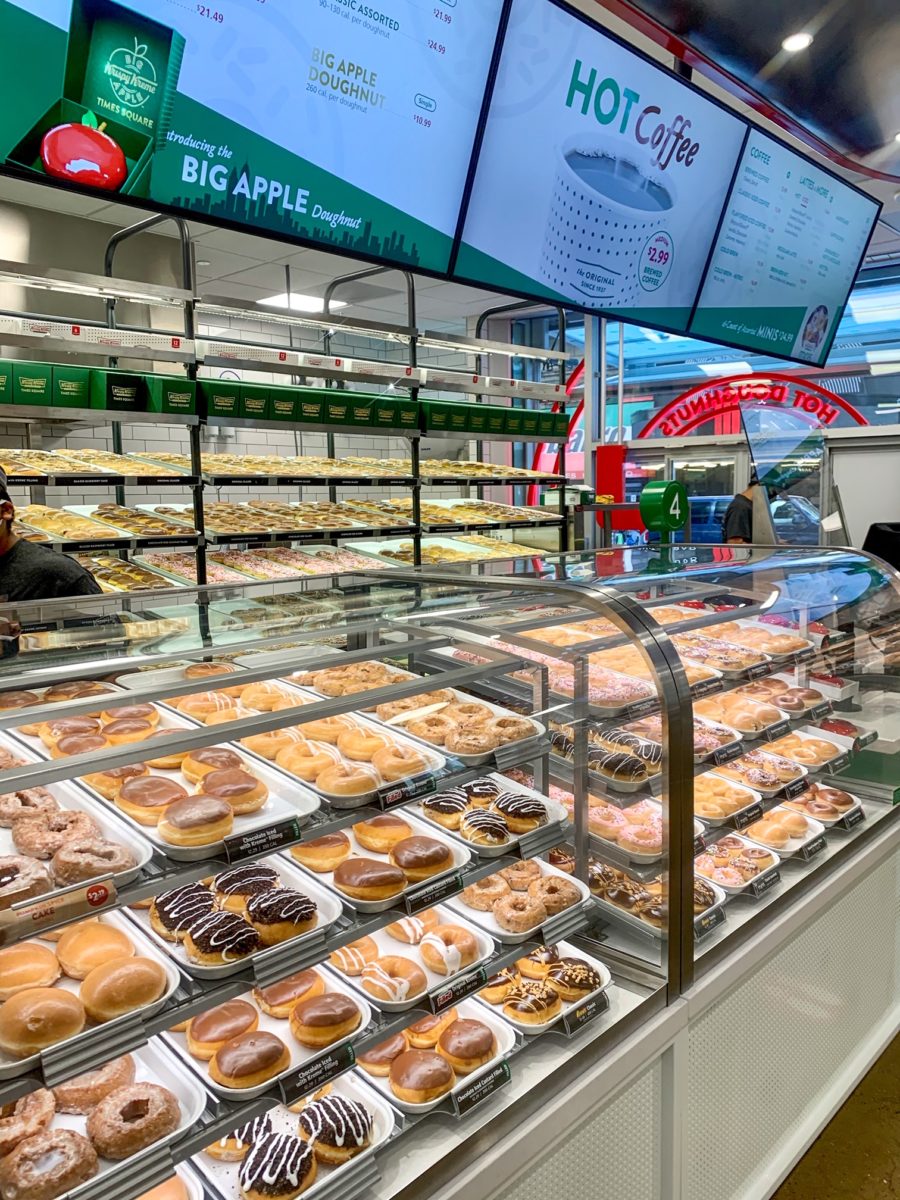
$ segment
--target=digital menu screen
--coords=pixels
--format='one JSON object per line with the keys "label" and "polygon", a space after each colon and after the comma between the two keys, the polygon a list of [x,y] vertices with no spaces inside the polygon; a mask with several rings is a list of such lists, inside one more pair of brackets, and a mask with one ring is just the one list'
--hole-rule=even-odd
{"label": "digital menu screen", "polygon": [[746,132],[745,122],[555,0],[514,0],[454,272],[458,278],[500,290],[546,298],[685,333]]}
{"label": "digital menu screen", "polygon": [[102,192],[110,199],[125,197],[332,248],[437,272],[447,271],[502,9],[501,0],[214,0],[208,4],[187,0],[0,0],[0,160],[7,168]]}
{"label": "digital menu screen", "polygon": [[751,128],[689,333],[694,335],[820,366],[824,363],[880,209],[879,203],[756,129]]}

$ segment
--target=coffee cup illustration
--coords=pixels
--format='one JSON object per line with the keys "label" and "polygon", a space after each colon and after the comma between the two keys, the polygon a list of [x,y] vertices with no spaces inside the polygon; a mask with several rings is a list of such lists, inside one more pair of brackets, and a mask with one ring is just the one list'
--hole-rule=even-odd
{"label": "coffee cup illustration", "polygon": [[593,307],[624,307],[639,306],[666,281],[672,269],[675,249],[673,236],[665,227],[676,204],[672,181],[639,160],[639,151],[621,142],[578,133],[564,141],[557,154],[557,174],[550,205],[540,263],[541,278],[556,291]]}

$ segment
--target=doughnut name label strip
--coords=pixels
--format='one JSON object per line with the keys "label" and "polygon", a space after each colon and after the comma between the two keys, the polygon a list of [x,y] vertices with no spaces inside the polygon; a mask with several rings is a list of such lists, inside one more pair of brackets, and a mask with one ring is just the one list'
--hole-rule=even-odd
{"label": "doughnut name label strip", "polygon": [[464,883],[462,874],[457,871],[443,877],[435,883],[407,894],[404,900],[405,909],[408,915],[413,915],[434,906],[442,901],[459,893],[463,889]]}
{"label": "doughnut name label strip", "polygon": [[842,828],[849,831],[866,819],[865,811],[861,807],[857,807],[846,813],[836,824]]}
{"label": "doughnut name label strip", "polygon": [[[378,789],[375,794],[378,805],[385,810],[393,808],[437,791],[437,774],[412,779],[400,784],[392,784]],[[458,769],[462,769],[461,763]]]}
{"label": "doughnut name label strip", "polygon": [[832,706],[830,701],[825,701],[808,710],[805,716],[808,721],[813,721],[818,720],[828,715],[832,710]]}
{"label": "doughnut name label strip", "polygon": [[473,972],[455,981],[453,985],[431,994],[429,998],[430,1006],[433,1013],[438,1014],[453,1006],[467,997],[477,992],[487,984],[488,977],[486,968],[482,966]]}
{"label": "doughnut name label strip", "polygon": [[114,880],[112,876],[102,879],[92,880],[85,884],[77,884],[48,898],[42,897],[15,905],[0,912],[0,945],[11,943],[47,927],[70,921],[78,917],[92,915],[114,906],[117,898],[117,890]]}
{"label": "doughnut name label strip", "polygon": [[354,1066],[356,1058],[352,1043],[348,1042],[331,1051],[323,1057],[316,1059],[281,1081],[280,1090],[285,1104],[291,1104],[342,1075]]}
{"label": "doughnut name label strip", "polygon": [[699,915],[694,920],[694,933],[695,941],[701,941],[726,921],[726,911],[724,905],[718,905],[707,912]]}
{"label": "doughnut name label strip", "polygon": [[790,722],[786,720],[772,725],[762,731],[762,737],[767,741],[775,741],[789,733],[790,729]]}
{"label": "doughnut name label strip", "polygon": [[762,803],[756,803],[734,814],[733,819],[734,827],[738,830],[743,830],[763,817],[764,811]]}
{"label": "doughnut name label strip", "polygon": [[807,791],[809,785],[806,776],[793,780],[786,784],[782,790],[785,798],[789,800],[797,797]]}
{"label": "doughnut name label strip", "polygon": [[719,766],[742,756],[747,751],[742,742],[732,742],[715,750],[711,756],[711,761],[715,766]]}
{"label": "doughnut name label strip", "polygon": [[769,890],[781,881],[780,871],[776,869],[767,872],[758,878],[751,880],[746,890],[748,894],[757,899],[761,897]]}
{"label": "doughnut name label strip", "polygon": [[837,757],[832,759],[827,762],[822,764],[819,770],[826,774],[835,774],[847,766],[851,758],[850,754],[845,752]]}
{"label": "doughnut name label strip", "polygon": [[608,1011],[610,1007],[610,999],[608,993],[604,991],[597,995],[588,998],[584,1003],[572,1008],[563,1015],[559,1025],[566,1036],[572,1036],[584,1026]]}
{"label": "doughnut name label strip", "polygon": [[460,1090],[452,1097],[454,1109],[457,1116],[464,1116],[508,1083],[512,1077],[508,1063],[504,1058],[490,1070],[466,1087]]}
{"label": "doughnut name label strip", "polygon": [[826,848],[826,840],[824,835],[820,835],[801,847],[797,852],[797,856],[805,861],[809,861]]}
{"label": "doughnut name label strip", "polygon": [[225,855],[229,865],[271,853],[298,843],[302,838],[302,829],[300,821],[296,818],[285,818],[266,827],[228,836],[223,839]]}
{"label": "doughnut name label strip", "polygon": [[724,680],[720,678],[713,678],[706,680],[702,680],[696,684],[691,689],[692,695],[697,699],[707,696],[718,693],[724,690]]}

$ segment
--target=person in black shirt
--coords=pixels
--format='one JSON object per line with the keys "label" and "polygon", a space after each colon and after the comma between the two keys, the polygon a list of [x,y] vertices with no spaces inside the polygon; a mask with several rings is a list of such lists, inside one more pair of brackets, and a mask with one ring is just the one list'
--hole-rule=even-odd
{"label": "person in black shirt", "polygon": [[7,489],[5,475],[0,471],[0,602],[21,602],[72,596],[84,596],[101,594],[101,589],[92,575],[72,558],[21,538],[12,531],[15,510]]}
{"label": "person in black shirt", "polygon": [[727,509],[723,522],[723,539],[726,544],[752,544],[752,526],[753,498],[754,489],[758,484],[758,478],[754,473],[747,488],[736,495]]}

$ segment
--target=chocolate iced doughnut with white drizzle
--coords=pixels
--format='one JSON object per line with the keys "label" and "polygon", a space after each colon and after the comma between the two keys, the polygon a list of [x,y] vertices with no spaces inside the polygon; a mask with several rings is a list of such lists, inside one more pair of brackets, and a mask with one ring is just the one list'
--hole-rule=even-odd
{"label": "chocolate iced doughnut with white drizzle", "polygon": [[260,950],[263,944],[257,931],[237,913],[215,910],[193,923],[184,938],[185,949],[191,961],[211,965],[233,961]]}
{"label": "chocolate iced doughnut with white drizzle", "polygon": [[299,1133],[301,1138],[313,1144],[316,1157],[324,1163],[335,1164],[344,1162],[359,1153],[369,1145],[373,1127],[373,1118],[364,1105],[338,1094],[332,1093],[308,1103],[301,1111],[299,1118]]}
{"label": "chocolate iced doughnut with white drizzle", "polygon": [[238,1174],[239,1189],[246,1200],[287,1200],[300,1194],[316,1177],[316,1161],[313,1148],[301,1139],[288,1134],[272,1133],[253,1145],[243,1159]]}
{"label": "chocolate iced doughnut with white drizzle", "polygon": [[155,931],[168,941],[182,940],[194,923],[214,910],[215,902],[212,893],[203,884],[196,882],[161,894],[154,899],[150,911],[150,922]]}

